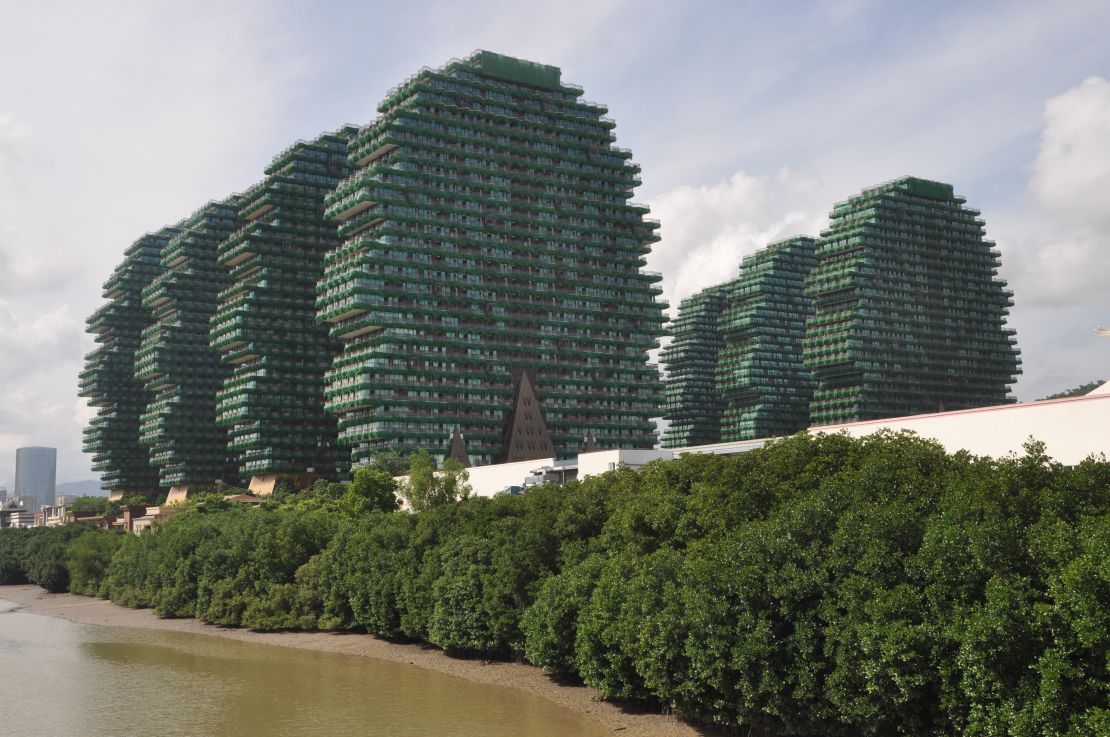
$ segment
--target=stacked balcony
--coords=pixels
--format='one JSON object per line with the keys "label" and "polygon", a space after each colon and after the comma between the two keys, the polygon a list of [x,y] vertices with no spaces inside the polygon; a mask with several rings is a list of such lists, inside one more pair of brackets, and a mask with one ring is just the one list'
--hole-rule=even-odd
{"label": "stacked balcony", "polygon": [[337,246],[336,227],[324,219],[324,198],[350,171],[346,163],[348,141],[356,129],[346,128],[308,142],[298,142],[279,154],[265,171],[267,178],[238,198],[238,215],[244,224],[219,246],[218,259],[227,284],[217,296],[218,305],[210,321],[209,344],[218,354],[228,373],[215,397],[216,423],[226,429],[238,474],[244,478],[288,474],[311,474],[332,479],[345,471],[344,454],[336,454],[336,421],[323,410],[323,376],[339,346],[328,335],[328,328],[316,322],[315,289],[323,273],[323,255]]}
{"label": "stacked balcony", "polygon": [[342,347],[327,375],[326,408],[339,419],[339,442],[350,449],[352,462],[363,464],[384,449],[406,453],[422,447],[444,456],[453,430],[461,430],[474,463],[490,463],[496,458],[517,372],[529,370],[556,448],[568,456],[581,450],[587,437],[595,437],[599,448],[651,448],[655,441],[653,417],[660,415],[662,391],[657,368],[647,362],[647,351],[656,346],[664,318],[657,275],[642,270],[658,224],[644,218],[647,208],[628,201],[640,178],[628,152],[613,146],[612,124],[604,107],[580,100],[581,89],[561,83],[559,69],[483,52],[436,70],[423,70],[390,92],[379,107],[380,117],[357,133],[349,148],[352,172],[327,199],[327,215],[337,224],[341,243],[329,253],[316,296],[319,316]]}
{"label": "stacked balcony", "polygon": [[141,415],[140,441],[149,448],[150,461],[157,467],[161,487],[205,488],[220,480],[236,486],[240,480],[236,466],[229,463],[226,432],[215,424],[215,394],[231,370],[221,364],[216,353],[209,348],[209,324],[216,307],[218,294],[231,282],[226,272],[217,262],[217,249],[239,225],[236,197],[223,202],[214,202],[200,208],[180,225],[180,231],[162,250],[160,261],[161,273],[142,291],[142,306],[152,314],[153,322],[142,332],[142,341],[135,358],[135,378],[143,382],[150,399]]}
{"label": "stacked balcony", "polygon": [[176,227],[168,227],[158,232],[144,236],[125,251],[124,259],[104,285],[103,294],[109,301],[87,319],[87,330],[95,336],[98,347],[86,356],[86,365],[79,378],[79,395],[88,399],[90,406],[97,408],[97,414],[84,431],[84,450],[93,456],[93,469],[101,475],[102,484],[116,497],[157,494],[161,486],[157,470],[151,465],[146,448],[140,441],[140,416],[153,396],[135,376],[136,353],[140,346],[143,330],[153,322],[149,309],[143,306],[142,293],[159,275],[161,252],[181,231]]}
{"label": "stacked balcony", "polygon": [[727,289],[727,305],[721,314],[719,326],[723,346],[717,365],[717,383],[724,405],[720,426],[721,442],[790,435],[809,426],[809,406],[813,392],[812,379],[803,362],[803,342],[810,303],[804,292],[804,284],[815,263],[815,239],[797,237],[772,244],[742,260],[739,279],[730,283]]}
{"label": "stacked balcony", "polygon": [[669,328],[674,339],[660,354],[667,371],[665,417],[669,424],[662,442],[663,447],[686,447],[720,442],[723,401],[715,380],[719,354],[724,345],[719,327],[719,319],[727,303],[727,296],[732,282],[706,289],[680,303],[678,315]]}
{"label": "stacked balcony", "polygon": [[984,235],[983,222],[947,184],[906,177],[867,190],[836,207],[816,249],[817,262],[805,290],[814,303],[814,314],[807,327],[804,350],[805,360],[817,383],[811,407],[811,422],[820,425],[994,405],[1009,402],[1008,391],[1020,370],[1014,331],[1005,326],[1013,295],[996,275],[1000,256]]}

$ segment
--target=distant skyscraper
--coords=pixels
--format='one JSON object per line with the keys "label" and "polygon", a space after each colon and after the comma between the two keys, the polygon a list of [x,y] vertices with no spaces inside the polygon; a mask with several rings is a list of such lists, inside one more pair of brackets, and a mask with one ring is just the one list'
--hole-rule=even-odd
{"label": "distant skyscraper", "polygon": [[984,236],[984,224],[976,210],[967,207],[949,184],[906,177],[869,189],[833,208],[830,225],[817,245],[817,262],[805,289],[814,302],[814,314],[806,326],[805,361],[817,383],[810,411],[814,426],[1002,404],[1020,368],[1014,333],[1005,323],[1013,298],[1004,281],[997,278],[999,254]]}
{"label": "distant skyscraper", "polygon": [[56,449],[36,446],[16,449],[16,469],[14,491],[15,496],[32,496],[36,499],[35,510],[45,504],[53,503],[55,493],[56,475]]}

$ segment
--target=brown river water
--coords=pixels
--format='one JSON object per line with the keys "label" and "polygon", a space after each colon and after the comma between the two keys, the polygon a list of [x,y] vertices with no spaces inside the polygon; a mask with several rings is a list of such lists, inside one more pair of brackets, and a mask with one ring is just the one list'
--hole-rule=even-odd
{"label": "brown river water", "polygon": [[400,663],[348,655],[287,648],[184,633],[86,625],[13,610],[15,606],[0,599],[0,737],[281,737],[288,736],[493,737],[595,737],[613,732],[542,699],[507,688],[486,686]]}

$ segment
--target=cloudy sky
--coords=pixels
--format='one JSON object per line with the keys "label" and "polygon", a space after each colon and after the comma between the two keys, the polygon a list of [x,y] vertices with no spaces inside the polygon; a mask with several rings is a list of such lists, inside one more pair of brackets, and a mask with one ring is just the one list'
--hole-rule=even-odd
{"label": "cloudy sky", "polygon": [[386,90],[417,70],[483,48],[561,66],[564,80],[583,85],[587,98],[609,104],[620,144],[633,149],[645,181],[635,199],[649,203],[664,226],[649,267],[664,272],[665,296],[673,303],[703,287],[734,276],[742,256],[783,235],[819,232],[833,204],[868,186],[906,174],[951,181],[972,207],[980,208],[1016,298],[1010,324],[1017,329],[1025,371],[1014,392],[1024,401],[1110,375],[1110,340],[1094,338],[1096,324],[1110,324],[1110,49],[1110,4],[1103,2],[896,3],[862,0],[781,3],[624,0],[445,2],[23,2],[0,0],[0,471],[0,483],[11,485],[16,447],[31,443],[58,447],[59,482],[93,477],[79,443],[90,412],[76,396],[77,374],[92,343],[83,333],[83,319],[101,303],[100,286],[131,241],[257,180],[272,155],[292,142],[348,122],[366,124]]}

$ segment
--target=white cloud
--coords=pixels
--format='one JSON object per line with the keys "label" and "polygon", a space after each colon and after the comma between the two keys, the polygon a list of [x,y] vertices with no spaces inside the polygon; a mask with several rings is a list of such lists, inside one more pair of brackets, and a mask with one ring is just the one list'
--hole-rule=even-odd
{"label": "white cloud", "polygon": [[816,236],[826,223],[831,203],[821,195],[818,180],[784,169],[775,177],[758,177],[739,170],[726,180],[711,185],[679,187],[651,199],[652,216],[661,220],[660,240],[648,258],[648,267],[664,274],[664,298],[670,302],[672,316],[681,300],[706,287],[723,282],[737,276],[742,258],[779,239],[800,234]]}
{"label": "white cloud", "polygon": [[0,224],[0,283],[3,287],[3,294],[8,297],[40,293],[56,293],[76,276],[77,270],[72,260],[60,260],[48,250],[34,247],[34,239],[25,227]]}
{"label": "white cloud", "polygon": [[1075,87],[1047,100],[1044,106],[1044,127],[1039,150],[1032,165],[1027,188],[1036,203],[1024,213],[1002,217],[996,230],[1004,247],[1005,272],[1012,279],[1019,302],[1025,306],[1060,307],[1083,305],[1109,307],[1105,293],[1110,282],[1110,260],[1106,255],[1106,244],[1110,239],[1110,82],[1093,76]]}
{"label": "white cloud", "polygon": [[1092,76],[1076,87],[1046,102],[1044,114],[1045,125],[1039,152],[1034,164],[1029,189],[1046,208],[1087,225],[1100,224],[1110,226],[1110,81]]}
{"label": "white cloud", "polygon": [[21,119],[13,113],[9,112],[0,112],[0,144],[12,145],[21,143],[30,137],[31,131],[29,124]]}
{"label": "white cloud", "polygon": [[89,457],[80,452],[81,430],[89,414],[75,396],[84,353],[90,346],[82,320],[101,303],[100,287],[129,244],[144,233],[181,218],[206,201],[244,187],[260,176],[270,157],[294,139],[315,134],[295,112],[304,106],[305,76],[313,70],[295,39],[297,28],[283,24],[283,9],[256,2],[172,5],[122,1],[110,10],[85,4],[8,4],[0,0],[5,23],[0,24],[0,68],[20,71],[5,78],[0,106],[0,345],[5,345],[5,360],[0,363],[0,483],[10,482],[15,448],[28,442],[58,447],[59,481],[90,478]]}

